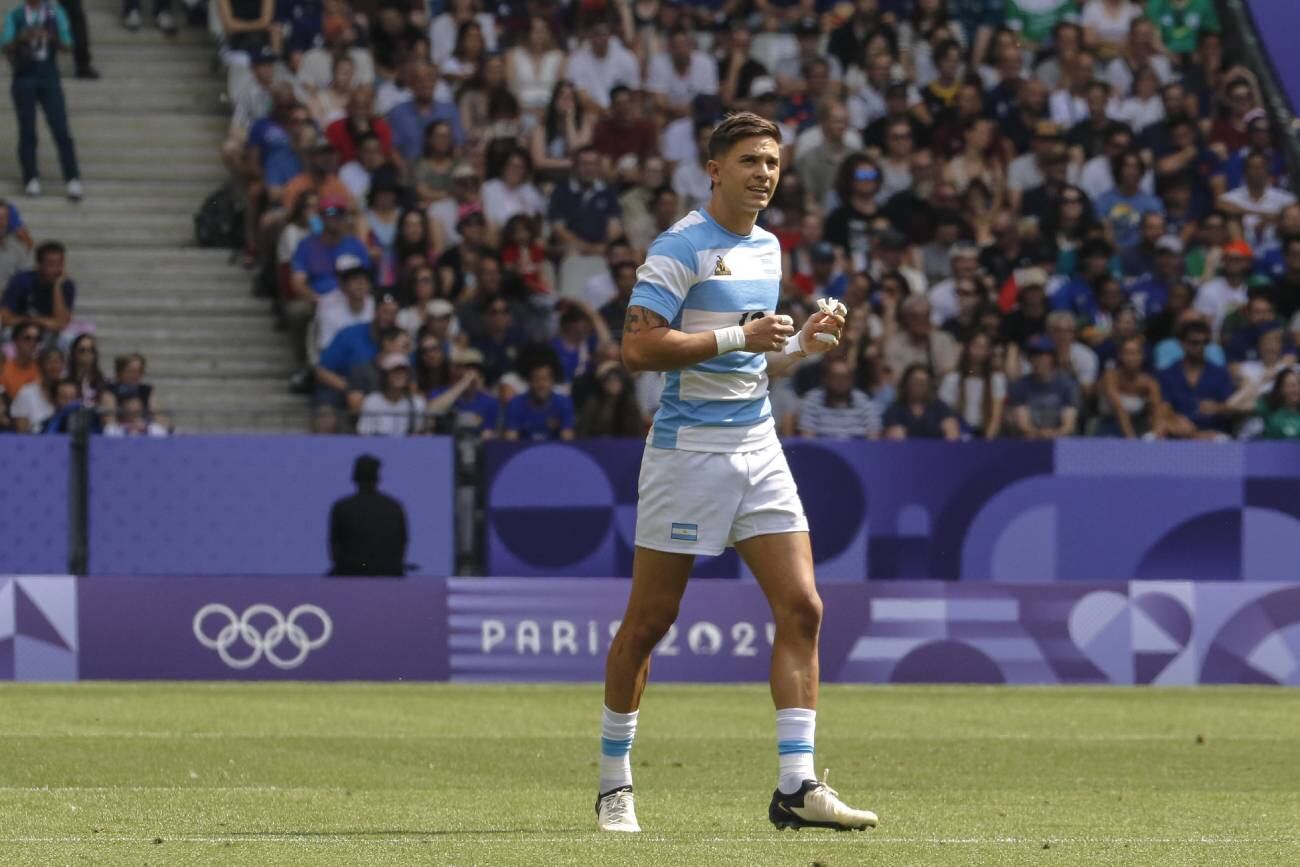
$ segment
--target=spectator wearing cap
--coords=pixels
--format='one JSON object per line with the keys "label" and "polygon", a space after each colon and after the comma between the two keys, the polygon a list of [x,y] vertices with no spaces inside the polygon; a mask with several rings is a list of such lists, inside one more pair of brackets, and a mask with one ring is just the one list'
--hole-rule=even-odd
{"label": "spectator wearing cap", "polygon": [[1286,208],[1297,203],[1295,195],[1272,185],[1271,162],[1268,153],[1256,152],[1246,158],[1244,166],[1244,184],[1223,194],[1218,201],[1219,209],[1230,215],[1240,217],[1246,239],[1255,246],[1271,242],[1275,235],[1274,228],[1282,211]]}
{"label": "spectator wearing cap", "polygon": [[1137,310],[1142,319],[1149,319],[1162,311],[1166,305],[1173,286],[1185,282],[1184,271],[1183,244],[1176,235],[1164,235],[1155,242],[1154,268],[1127,288],[1128,300]]}
{"label": "spectator wearing cap", "polygon": [[432,389],[428,394],[428,414],[436,420],[450,416],[450,424],[436,423],[439,432],[473,432],[485,439],[495,438],[499,424],[501,409],[499,401],[483,389],[483,357],[478,350],[467,347],[457,347],[451,355],[451,374],[454,381],[450,386]]}
{"label": "spectator wearing cap", "polygon": [[1025,439],[1053,439],[1075,435],[1081,398],[1079,388],[1074,380],[1057,369],[1057,349],[1050,338],[1038,337],[1030,341],[1028,348],[1030,371],[1015,382],[1010,389],[1010,403],[1015,430]]}
{"label": "spectator wearing cap", "polygon": [[827,216],[824,229],[824,237],[843,251],[849,259],[853,272],[866,270],[870,264],[872,224],[879,212],[876,201],[881,182],[881,173],[877,164],[864,154],[854,154],[846,158],[840,165],[836,185],[836,191],[840,204]]}
{"label": "spectator wearing cap", "polygon": [[1012,206],[1018,209],[1020,196],[1026,191],[1043,184],[1047,173],[1047,165],[1050,158],[1064,147],[1060,126],[1052,121],[1041,120],[1035,123],[1030,151],[1012,160],[1007,169],[1007,185],[1012,195]]}
{"label": "spectator wearing cap", "polygon": [[573,404],[569,397],[555,391],[556,375],[554,367],[548,363],[537,363],[527,373],[528,390],[510,400],[505,413],[504,438],[508,440],[573,440],[575,435],[575,416]]}
{"label": "spectator wearing cap", "polygon": [[348,224],[346,206],[342,200],[325,198],[321,201],[320,214],[322,221],[321,233],[308,235],[298,244],[291,261],[291,272],[288,301],[285,305],[285,312],[295,348],[305,348],[306,330],[314,315],[316,306],[322,297],[338,288],[339,261],[342,257],[348,267],[354,267],[353,260],[359,262],[361,267],[367,269],[371,266],[369,253],[365,245],[357,238],[347,233]]}
{"label": "spectator wearing cap", "polygon": [[357,430],[359,435],[400,436],[416,435],[423,432],[425,423],[425,400],[423,396],[413,393],[410,361],[408,357],[397,352],[383,357],[379,362],[379,368],[382,372],[382,388],[366,395],[361,404]]}
{"label": "spectator wearing cap", "polygon": [[626,86],[619,85],[611,89],[609,96],[609,111],[597,122],[593,131],[592,144],[610,164],[627,155],[635,155],[643,164],[657,149],[658,129],[653,122],[638,112],[631,90]]}
{"label": "spectator wearing cap", "polygon": [[576,151],[572,176],[568,181],[557,184],[551,196],[547,213],[552,229],[552,240],[559,243],[563,250],[559,284],[560,292],[567,296],[577,296],[589,278],[606,268],[603,256],[606,243],[622,234],[621,211],[617,193],[600,178],[600,154],[594,147],[588,146]]}
{"label": "spectator wearing cap", "polygon": [[77,290],[76,284],[67,273],[65,266],[66,258],[64,245],[56,241],[45,241],[36,248],[34,269],[17,272],[10,278],[0,299],[0,326],[9,327],[20,321],[33,320],[46,331],[60,333],[71,321]]}
{"label": "spectator wearing cap", "polygon": [[241,162],[249,131],[254,123],[270,114],[274,106],[272,90],[276,82],[278,56],[268,45],[263,45],[250,52],[251,74],[243,78],[238,90],[231,95],[233,110],[226,140],[222,147],[223,160],[234,176],[242,173]]}
{"label": "spectator wearing cap", "polygon": [[1108,226],[1117,248],[1124,252],[1138,243],[1139,237],[1139,223],[1144,213],[1163,213],[1163,203],[1155,196],[1142,190],[1141,185],[1145,170],[1139,152],[1130,149],[1114,159],[1112,169],[1115,180],[1115,187],[1099,196],[1094,202],[1094,210],[1098,218]]}
{"label": "spectator wearing cap", "polygon": [[679,27],[669,34],[666,49],[656,53],[649,59],[644,89],[654,96],[658,108],[672,118],[689,114],[694,97],[702,94],[717,95],[719,87],[717,66],[706,53],[697,49],[690,31]]}
{"label": "spectator wearing cap", "polygon": [[510,218],[518,214],[535,217],[543,214],[545,203],[532,180],[533,168],[531,159],[524,148],[516,148],[505,157],[499,177],[488,180],[482,187],[483,211],[488,223],[500,230]]}
{"label": "spectator wearing cap", "polygon": [[450,347],[453,338],[459,334],[459,327],[456,321],[454,304],[444,298],[432,298],[423,304],[422,308],[409,307],[402,310],[398,319],[398,326],[414,336],[418,341],[432,337],[442,343],[444,347]]}
{"label": "spectator wearing cap", "polygon": [[1172,437],[1190,439],[1221,438],[1225,435],[1233,413],[1227,404],[1234,391],[1228,371],[1221,365],[1210,363],[1205,354],[1211,339],[1209,324],[1199,319],[1191,319],[1180,326],[1178,336],[1183,358],[1161,371],[1158,376],[1161,392],[1172,412],[1167,433]]}
{"label": "spectator wearing cap", "polygon": [[397,335],[407,336],[395,326],[398,307],[396,299],[391,295],[385,295],[376,301],[374,315],[370,322],[363,322],[345,327],[338,332],[321,354],[315,368],[317,391],[316,402],[342,406],[348,387],[348,378],[355,367],[368,364],[380,355],[381,341]]}
{"label": "spectator wearing cap", "polygon": [[458,147],[464,143],[465,135],[461,125],[460,113],[454,102],[437,100],[435,96],[436,75],[434,69],[423,63],[412,69],[410,77],[411,99],[395,106],[388,112],[387,121],[392,131],[394,149],[406,165],[414,165],[418,160],[423,149],[425,129],[439,119],[450,124],[453,140]]}
{"label": "spectator wearing cap", "polygon": [[45,335],[41,325],[26,319],[14,326],[12,332],[12,354],[7,357],[5,353],[0,353],[0,388],[12,401],[26,384],[39,381],[41,373],[37,360],[40,347]]}
{"label": "spectator wearing cap", "polygon": [[38,378],[28,383],[18,390],[9,410],[15,424],[15,430],[20,433],[38,433],[46,421],[56,412],[56,389],[63,376],[65,361],[64,353],[56,347],[47,347],[40,352],[37,358]]}
{"label": "spectator wearing cap", "polygon": [[957,287],[959,282],[977,280],[979,270],[979,249],[971,242],[957,242],[950,248],[949,255],[952,276],[931,286],[928,295],[931,311],[932,323],[937,326],[956,316],[960,308]]}
{"label": "spectator wearing cap", "polygon": [[[56,144],[69,199],[81,200],[83,194],[75,148],[69,128],[65,102],[56,55],[61,48],[72,48],[78,52],[78,77],[97,78],[99,74],[90,70],[88,50],[83,40],[74,46],[67,15],[59,4],[26,0],[9,12],[0,31],[0,47],[10,60],[12,71],[10,90],[15,109],[18,133],[18,152],[25,192],[30,196],[39,196],[42,191],[37,162],[37,105],[43,111],[52,136]],[[80,14],[79,4],[73,8]]]}
{"label": "spectator wearing cap", "polygon": [[323,135],[316,134],[308,147],[308,159],[305,171],[285,183],[282,195],[283,208],[292,212],[300,195],[307,190],[313,191],[323,200],[329,199],[341,201],[348,210],[355,211],[355,204],[350,191],[337,174],[338,154]]}
{"label": "spectator wearing cap", "polygon": [[1243,241],[1232,241],[1223,248],[1222,275],[1203,283],[1197,291],[1194,304],[1195,309],[1209,318],[1213,334],[1218,335],[1227,316],[1248,301],[1248,282],[1253,266],[1253,252],[1249,244]]}
{"label": "spectator wearing cap", "polygon": [[904,369],[899,379],[898,398],[885,412],[882,421],[885,439],[893,440],[920,439],[939,439],[954,441],[960,438],[960,426],[950,407],[933,394],[933,375],[924,363],[915,363]]}
{"label": "spectator wearing cap", "polygon": [[956,367],[960,350],[953,338],[933,325],[930,303],[924,295],[910,295],[901,302],[899,312],[901,328],[887,340],[884,350],[884,360],[891,371],[897,372],[913,365],[925,366],[936,377],[940,378]]}
{"label": "spectator wearing cap", "polygon": [[847,359],[840,355],[825,358],[822,364],[822,385],[807,392],[800,402],[798,413],[789,417],[800,437],[838,439],[878,439],[882,430],[882,417],[879,409],[866,393],[854,387],[852,370]]}
{"label": "spectator wearing cap", "polygon": [[577,88],[584,101],[600,109],[609,109],[615,88],[639,90],[641,86],[640,65],[636,57],[614,33],[608,18],[598,17],[588,27],[586,37],[568,59],[567,76]]}
{"label": "spectator wearing cap", "polygon": [[338,256],[335,265],[338,290],[324,293],[316,305],[315,320],[315,355],[329,346],[338,332],[347,327],[373,319],[375,306],[370,275],[359,258],[350,254]]}

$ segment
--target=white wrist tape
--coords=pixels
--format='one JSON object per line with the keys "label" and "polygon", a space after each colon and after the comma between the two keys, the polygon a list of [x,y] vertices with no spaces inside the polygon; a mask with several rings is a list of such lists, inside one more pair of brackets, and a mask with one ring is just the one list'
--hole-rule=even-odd
{"label": "white wrist tape", "polygon": [[737,325],[714,330],[718,354],[720,355],[744,349],[746,342],[746,337],[742,326]]}
{"label": "white wrist tape", "polygon": [[789,355],[807,355],[802,344],[802,336],[801,332],[796,332],[793,337],[788,340],[784,348],[784,354]]}

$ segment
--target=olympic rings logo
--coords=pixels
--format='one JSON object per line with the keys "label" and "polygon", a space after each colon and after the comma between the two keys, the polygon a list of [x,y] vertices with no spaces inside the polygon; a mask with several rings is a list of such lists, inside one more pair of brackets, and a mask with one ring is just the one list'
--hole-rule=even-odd
{"label": "olympic rings logo", "polygon": [[[311,604],[301,604],[291,610],[287,617],[271,605],[263,603],[253,604],[239,616],[227,605],[212,602],[199,609],[193,618],[193,631],[201,646],[215,650],[226,665],[237,670],[249,669],[264,657],[273,665],[283,670],[297,668],[303,664],[309,652],[325,645],[330,639],[333,629],[332,619],[321,607]],[[319,623],[319,632],[314,638],[298,623],[301,618],[314,619]],[[230,648],[241,642],[252,650],[245,656],[234,656]],[[211,638],[205,627],[210,619],[225,621]],[[271,619],[270,625],[263,631],[252,621],[260,616]],[[283,655],[280,649],[286,641],[295,652]]]}

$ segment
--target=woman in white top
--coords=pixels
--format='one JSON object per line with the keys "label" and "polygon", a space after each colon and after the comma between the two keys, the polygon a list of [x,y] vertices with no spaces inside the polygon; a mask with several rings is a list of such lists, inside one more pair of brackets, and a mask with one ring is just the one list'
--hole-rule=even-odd
{"label": "woman in white top", "polygon": [[947,163],[944,172],[945,178],[954,184],[959,195],[963,194],[972,182],[979,181],[996,197],[993,204],[994,208],[1000,207],[1001,192],[1006,188],[1006,173],[997,148],[994,123],[990,118],[979,117],[972,120],[965,134],[963,152]]}
{"label": "woman in white top", "polygon": [[331,81],[328,87],[320,90],[308,88],[310,94],[307,101],[308,108],[317,126],[323,129],[335,120],[344,116],[355,85],[355,64],[351,57],[343,55],[334,59]]}
{"label": "woman in white top", "polygon": [[525,44],[512,48],[507,54],[507,78],[511,89],[517,97],[524,112],[540,117],[546,109],[556,85],[564,76],[566,55],[556,47],[554,36],[549,22],[545,17],[536,16],[530,19],[528,36]]}
{"label": "woman in white top", "polygon": [[539,215],[543,213],[545,205],[541,195],[532,182],[532,164],[528,153],[522,149],[515,149],[506,158],[499,177],[488,181],[482,185],[482,197],[485,219],[499,230],[512,217],[518,214]]}
{"label": "woman in white top", "polygon": [[40,352],[37,361],[40,378],[23,386],[13,400],[10,410],[16,432],[21,433],[37,433],[55,412],[55,393],[64,370],[65,356],[61,350],[51,347]]}
{"label": "woman in white top", "polygon": [[482,28],[477,20],[470,20],[461,25],[457,35],[456,44],[452,54],[440,67],[441,76],[454,85],[475,78],[478,74],[486,57],[486,43]]}
{"label": "woman in white top", "polygon": [[488,13],[478,11],[479,5],[478,0],[451,0],[446,11],[435,17],[430,24],[429,32],[430,54],[433,62],[441,66],[451,57],[454,51],[461,26],[468,21],[476,21],[479,25],[487,51],[492,52],[497,50],[497,35],[494,17]]}
{"label": "woman in white top", "polygon": [[530,138],[530,154],[539,173],[550,174],[556,181],[565,178],[572,165],[572,156],[579,149],[591,143],[596,120],[595,112],[586,110],[578,98],[575,85],[562,79],[556,85],[542,122],[533,128]]}
{"label": "woman in white top", "polygon": [[1007,392],[1005,373],[995,369],[991,339],[984,332],[978,332],[969,339],[965,346],[957,369],[946,374],[940,384],[938,396],[957,413],[974,436],[993,439],[999,435],[1002,425],[1004,404]]}
{"label": "woman in white top", "polygon": [[409,359],[401,353],[393,353],[381,358],[382,386],[380,391],[372,392],[363,399],[357,429],[359,435],[406,436],[422,433],[425,428],[425,402],[422,396],[413,394]]}
{"label": "woman in white top", "polygon": [[1131,23],[1134,19],[1142,17],[1143,11],[1138,5],[1127,0],[1088,0],[1083,9],[1081,21],[1084,28],[1086,44],[1104,61],[1109,60],[1119,54],[1127,39]]}

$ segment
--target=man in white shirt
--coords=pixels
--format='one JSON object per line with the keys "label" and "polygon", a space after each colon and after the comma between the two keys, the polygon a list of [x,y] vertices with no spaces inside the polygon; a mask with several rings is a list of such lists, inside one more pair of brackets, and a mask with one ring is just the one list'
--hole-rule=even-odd
{"label": "man in white shirt", "polygon": [[1255,151],[1247,157],[1244,168],[1244,181],[1243,185],[1225,193],[1219,199],[1219,208],[1230,214],[1240,216],[1248,243],[1258,247],[1271,243],[1275,236],[1275,227],[1280,213],[1289,206],[1297,202],[1296,196],[1271,184],[1271,159],[1266,153]]}
{"label": "man in white shirt", "polygon": [[690,113],[692,99],[701,94],[716,95],[718,91],[718,65],[705,53],[695,47],[692,35],[685,29],[676,29],[669,38],[668,50],[657,54],[650,60],[645,89],[654,94],[661,108],[676,117]]}
{"label": "man in white shirt", "polygon": [[344,19],[337,19],[328,23],[321,31],[325,44],[311,49],[303,54],[296,73],[298,83],[308,89],[323,90],[328,88],[332,82],[335,57],[344,52],[353,61],[354,71],[352,80],[354,86],[373,85],[375,80],[373,58],[367,49],[355,46],[357,36],[354,27]]}
{"label": "man in white shirt", "polygon": [[[1094,201],[1116,186],[1112,168],[1112,160],[1129,150],[1133,145],[1134,140],[1131,130],[1123,124],[1115,123],[1107,136],[1105,150],[1085,163],[1079,173],[1077,185]],[[1154,196],[1154,174],[1148,169],[1144,173],[1139,185],[1141,192]]]}
{"label": "man in white shirt", "polygon": [[1078,327],[1074,314],[1061,310],[1049,314],[1046,321],[1047,334],[1056,347],[1058,369],[1062,372],[1073,376],[1085,396],[1091,395],[1098,379],[1099,371],[1099,360],[1094,351],[1077,339]]}
{"label": "man in white shirt", "polygon": [[1253,252],[1250,246],[1242,241],[1233,241],[1223,247],[1223,274],[1202,284],[1195,297],[1194,308],[1210,318],[1215,340],[1219,339],[1223,321],[1233,311],[1248,301],[1248,279],[1253,267]]}
{"label": "man in white shirt", "polygon": [[599,19],[589,30],[587,40],[568,59],[568,77],[586,99],[603,109],[608,109],[610,105],[610,91],[616,86],[624,86],[632,90],[639,90],[641,86],[641,76],[636,56],[626,48],[620,39],[612,35],[609,23]]}
{"label": "man in white shirt", "polygon": [[336,262],[339,285],[338,289],[321,296],[316,307],[316,323],[315,356],[325,349],[339,331],[348,326],[373,320],[375,302],[371,293],[370,276],[356,256],[344,254]]}
{"label": "man in white shirt", "polygon": [[1144,66],[1149,66],[1158,78],[1162,86],[1173,80],[1173,67],[1170,59],[1157,49],[1155,25],[1148,19],[1139,16],[1131,23],[1127,45],[1123,54],[1110,62],[1106,69],[1106,77],[1111,85],[1113,94],[1120,98],[1130,95],[1135,71]]}

